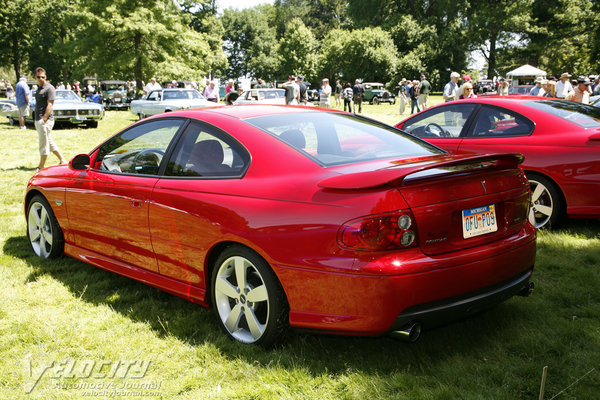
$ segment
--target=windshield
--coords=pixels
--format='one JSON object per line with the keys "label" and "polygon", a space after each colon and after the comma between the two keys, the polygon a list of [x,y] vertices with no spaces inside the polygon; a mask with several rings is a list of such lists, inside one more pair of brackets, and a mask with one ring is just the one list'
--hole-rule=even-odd
{"label": "windshield", "polygon": [[250,118],[245,121],[284,141],[321,165],[328,166],[348,164],[381,159],[414,157],[445,153],[444,151],[423,141],[396,129],[372,120],[348,114],[319,112],[302,112]]}
{"label": "windshield", "polygon": [[163,93],[163,100],[178,99],[203,99],[203,97],[198,91],[194,90],[172,90],[174,91],[165,90]]}
{"label": "windshield", "polygon": [[81,98],[74,93],[73,91],[67,90],[56,90],[56,100],[61,101],[61,100],[72,101],[81,101]]}
{"label": "windshield", "polygon": [[524,103],[524,105],[538,109],[559,117],[563,119],[581,126],[585,128],[595,128],[600,127],[600,108],[585,104],[570,101],[558,100],[549,100],[547,101],[536,101]]}

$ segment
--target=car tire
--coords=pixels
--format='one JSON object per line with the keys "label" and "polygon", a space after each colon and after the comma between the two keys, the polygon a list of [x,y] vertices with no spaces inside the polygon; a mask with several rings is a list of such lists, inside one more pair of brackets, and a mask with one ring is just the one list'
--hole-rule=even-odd
{"label": "car tire", "polygon": [[56,258],[62,255],[64,250],[64,237],[61,229],[50,205],[46,199],[41,195],[35,195],[30,202],[27,211],[27,235],[32,249],[37,256],[44,258]]}
{"label": "car tire", "polygon": [[565,219],[565,204],[561,193],[554,183],[547,178],[541,175],[533,173],[526,173],[527,177],[529,181],[532,195],[532,206],[529,215],[529,220],[537,229],[557,227]]}
{"label": "car tire", "polygon": [[90,128],[97,128],[98,126],[98,121],[91,121],[87,123],[87,126]]}
{"label": "car tire", "polygon": [[9,115],[8,120],[9,125],[14,126],[16,124],[15,120],[11,115],[10,117]]}
{"label": "car tire", "polygon": [[211,302],[221,329],[232,339],[243,343],[271,347],[283,338],[289,326],[288,319],[289,309],[284,292],[276,276],[266,261],[252,250],[239,245],[234,245],[225,249],[219,256],[214,265],[211,281]]}
{"label": "car tire", "polygon": [[373,97],[372,102],[373,105],[378,105],[379,103],[379,98],[377,97]]}
{"label": "car tire", "polygon": [[142,113],[138,113],[139,120],[141,120],[145,118],[143,114]]}

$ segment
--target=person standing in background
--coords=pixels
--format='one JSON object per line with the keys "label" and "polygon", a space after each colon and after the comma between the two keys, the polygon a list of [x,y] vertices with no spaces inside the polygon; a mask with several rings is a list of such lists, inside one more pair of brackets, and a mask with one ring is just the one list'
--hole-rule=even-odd
{"label": "person standing in background", "polygon": [[400,87],[398,92],[398,96],[400,100],[400,107],[399,111],[400,115],[404,114],[406,107],[407,102],[406,87],[406,78],[404,78],[399,83]]}
{"label": "person standing in background", "polygon": [[443,92],[443,98],[445,102],[452,101],[456,99],[459,93],[458,89],[458,85],[457,83],[460,77],[460,75],[456,72],[452,72],[450,75],[450,81],[445,86]]}
{"label": "person standing in background", "polygon": [[555,84],[555,90],[557,99],[558,98],[562,98],[562,99],[566,98],[569,93],[573,91],[573,87],[569,81],[569,79],[571,75],[567,73],[562,73],[561,76],[560,80]]}
{"label": "person standing in background", "polygon": [[362,101],[364,94],[364,89],[361,83],[360,79],[356,79],[355,84],[352,89],[353,91],[353,103],[354,113],[356,113],[357,109],[357,104],[358,106],[358,113],[362,113]]}
{"label": "person standing in background", "polygon": [[35,126],[38,133],[40,157],[40,161],[36,170],[41,170],[44,166],[50,152],[56,155],[59,159],[60,164],[67,164],[66,160],[62,155],[58,147],[54,142],[51,136],[51,131],[54,125],[54,118],[52,112],[56,94],[55,88],[46,80],[46,70],[38,66],[35,71],[35,75],[38,83],[38,89],[35,96],[36,100],[35,109]]}
{"label": "person standing in background", "polygon": [[430,91],[431,91],[431,84],[426,80],[426,76],[423,74],[421,74],[420,77],[419,91],[418,104],[421,110],[425,110],[427,107],[428,100]]}
{"label": "person standing in background", "polygon": [[25,122],[26,117],[29,116],[30,110],[30,96],[31,92],[26,82],[26,76],[21,76],[19,81],[16,86],[15,90],[16,96],[16,104],[19,110],[19,119],[20,129],[26,129]]}
{"label": "person standing in background", "polygon": [[336,108],[340,106],[341,104],[341,97],[343,89],[343,88],[339,80],[336,80],[335,91],[334,93],[335,97],[335,104]]}

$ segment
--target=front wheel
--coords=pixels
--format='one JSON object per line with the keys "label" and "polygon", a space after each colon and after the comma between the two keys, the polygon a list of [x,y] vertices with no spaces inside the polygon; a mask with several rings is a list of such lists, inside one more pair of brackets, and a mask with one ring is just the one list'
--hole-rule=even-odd
{"label": "front wheel", "polygon": [[536,174],[527,174],[530,185],[532,196],[532,206],[529,215],[529,221],[537,229],[556,226],[560,223],[564,216],[564,203],[561,195],[556,187],[551,181],[544,177]]}
{"label": "front wheel", "polygon": [[275,275],[265,260],[249,249],[238,245],[234,245],[226,249],[217,260],[212,273],[211,286],[212,303],[220,326],[230,338],[248,344],[257,344],[268,348],[282,338],[288,327],[288,305],[283,291]]}
{"label": "front wheel", "polygon": [[37,256],[45,258],[55,258],[62,255],[64,248],[64,238],[63,233],[53,212],[47,200],[42,195],[37,195],[32,198],[28,208],[27,219],[27,232],[31,247]]}
{"label": "front wheel", "polygon": [[379,98],[377,97],[373,97],[372,102],[373,105],[375,105],[379,104]]}

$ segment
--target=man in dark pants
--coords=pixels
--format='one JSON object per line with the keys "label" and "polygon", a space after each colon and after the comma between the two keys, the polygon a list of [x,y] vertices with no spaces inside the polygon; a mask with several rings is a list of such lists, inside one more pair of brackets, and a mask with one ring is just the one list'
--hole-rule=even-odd
{"label": "man in dark pants", "polygon": [[357,104],[358,106],[358,112],[361,113],[362,111],[362,101],[364,94],[364,89],[359,79],[355,79],[355,84],[352,89],[353,91],[353,105],[354,113],[356,113]]}

